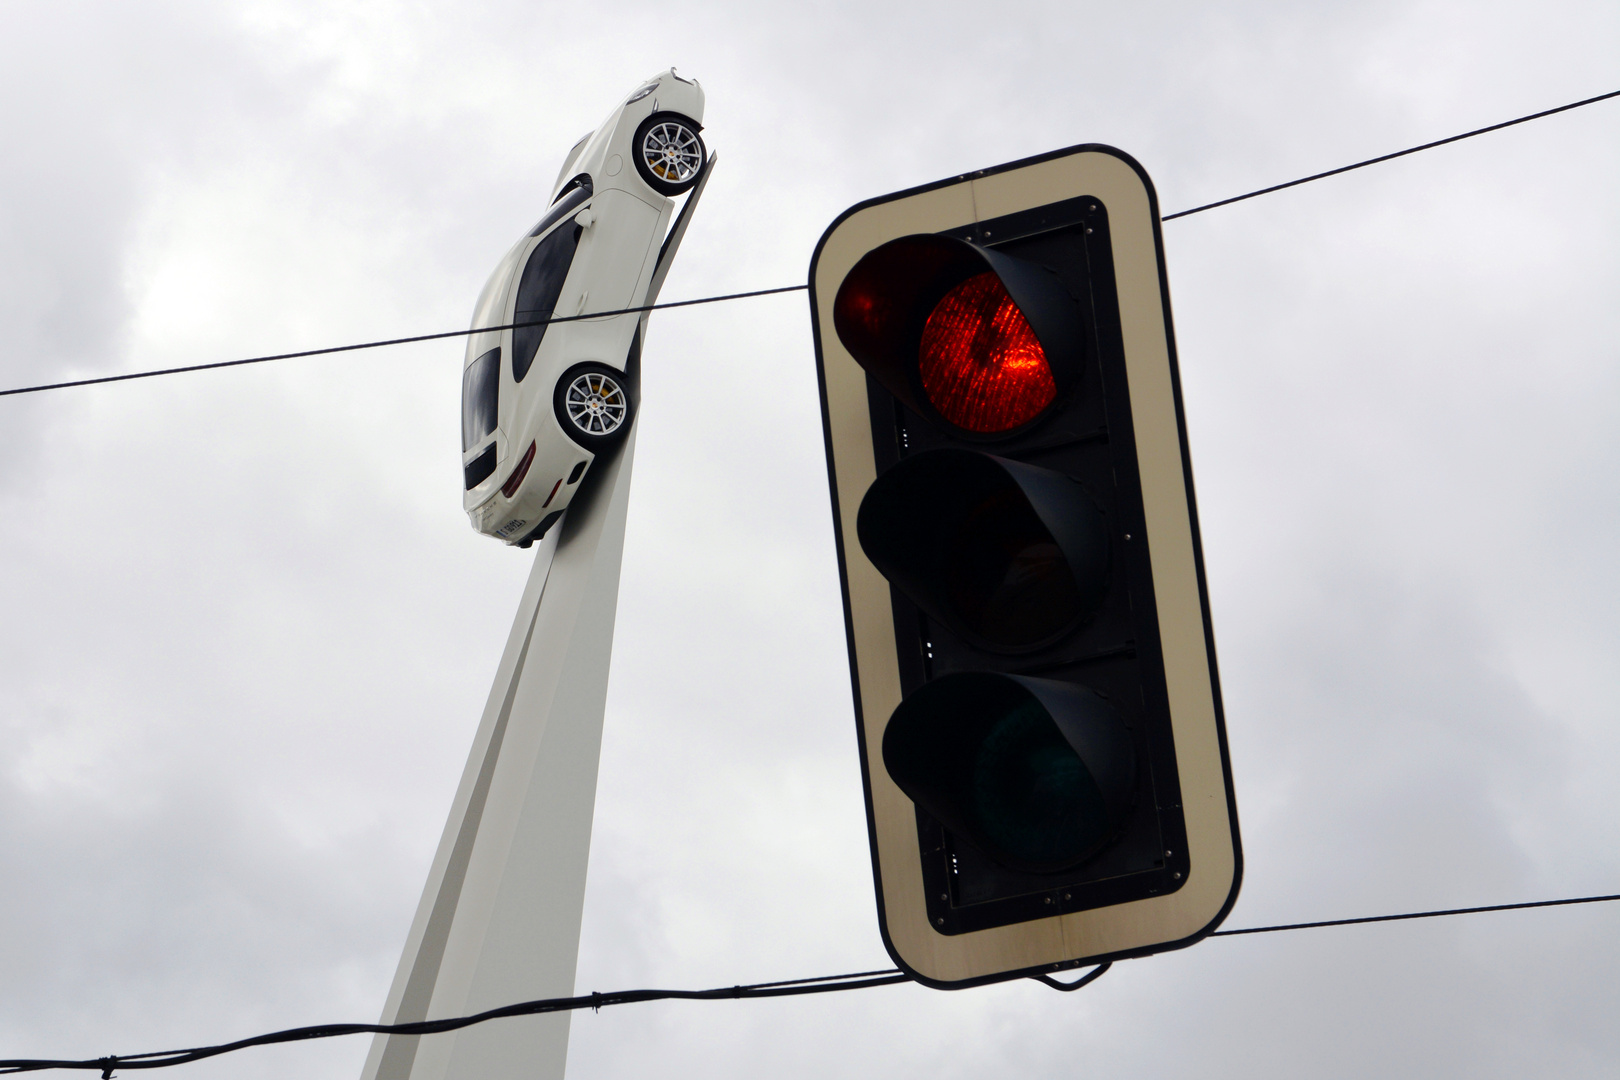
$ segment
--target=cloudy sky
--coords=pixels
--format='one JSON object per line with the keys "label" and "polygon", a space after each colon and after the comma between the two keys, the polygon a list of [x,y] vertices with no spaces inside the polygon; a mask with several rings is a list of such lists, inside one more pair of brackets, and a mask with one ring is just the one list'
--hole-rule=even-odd
{"label": "cloudy sky", "polygon": [[[492,264],[537,215],[566,150],[642,78],[673,63],[708,90],[707,139],[723,156],[663,297],[675,299],[802,282],[814,242],[836,213],[859,199],[1078,142],[1110,142],[1140,159],[1168,212],[1620,87],[1620,9],[1607,0],[1483,2],[763,5],[9,0],[0,13],[0,382],[12,386],[463,327]],[[1620,102],[1611,102],[1164,226],[1247,868],[1231,927],[1620,890]],[[146,1051],[378,1014],[532,557],[473,534],[459,508],[459,343],[452,342],[0,399],[0,1057]],[[655,314],[650,337],[577,988],[702,987],[889,966],[876,931],[804,295]],[[1612,1076],[1620,1059],[1620,904],[1228,939],[1125,964],[1079,995],[1024,982],[949,994],[910,985],[800,1000],[629,1005],[573,1018],[571,1077],[1144,1075],[1157,1077]],[[180,1070],[200,1078],[357,1077],[368,1042],[354,1038],[240,1054]],[[714,386],[747,404],[717,414]]]}

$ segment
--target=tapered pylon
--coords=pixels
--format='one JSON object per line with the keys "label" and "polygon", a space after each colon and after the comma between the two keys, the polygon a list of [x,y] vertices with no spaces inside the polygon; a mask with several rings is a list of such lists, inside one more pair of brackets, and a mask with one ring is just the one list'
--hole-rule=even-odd
{"label": "tapered pylon", "polygon": [[[523,1000],[573,995],[574,983],[635,437],[634,428],[613,460],[597,462],[592,490],[579,493],[559,526],[538,545],[531,573],[383,1013],[383,1024],[464,1015]],[[375,1036],[362,1080],[550,1080],[564,1076],[570,1016],[564,1012],[491,1022],[436,1036]]]}

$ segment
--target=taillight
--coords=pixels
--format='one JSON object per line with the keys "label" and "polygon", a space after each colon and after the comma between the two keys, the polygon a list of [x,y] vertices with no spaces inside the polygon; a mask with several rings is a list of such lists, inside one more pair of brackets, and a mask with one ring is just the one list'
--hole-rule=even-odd
{"label": "taillight", "polygon": [[926,397],[945,420],[962,429],[981,434],[994,434],[1018,428],[1039,416],[1056,397],[1056,381],[1042,345],[996,273],[984,272],[964,280],[940,300],[926,320],[919,344],[919,374]]}
{"label": "taillight", "polygon": [[524,480],[536,454],[536,444],[532,441],[516,468],[503,485],[501,489],[502,494],[509,499],[513,497]]}

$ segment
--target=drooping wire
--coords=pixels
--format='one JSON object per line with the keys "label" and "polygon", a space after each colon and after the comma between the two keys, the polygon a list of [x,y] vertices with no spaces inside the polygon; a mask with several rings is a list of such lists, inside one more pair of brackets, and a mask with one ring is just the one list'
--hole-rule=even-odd
{"label": "drooping wire", "polygon": [[1064,983],[1046,974],[1033,975],[1029,977],[1050,987],[1065,992],[1070,992],[1078,990],[1095,981],[1110,970],[1113,962],[1104,962],[1073,982]]}
{"label": "drooping wire", "polygon": [[[664,1000],[715,1000],[780,997],[871,988],[911,981],[911,977],[897,968],[693,991],[648,989],[538,1000],[513,1004],[462,1017],[395,1024],[332,1024],[293,1028],[212,1046],[86,1059],[0,1059],[0,1075],[56,1069],[100,1071],[106,1079],[117,1069],[152,1069],[187,1063],[247,1048],[364,1033],[377,1034],[426,1035],[452,1031],[497,1019],[631,1003]],[[1215,931],[1212,936],[1236,936],[1296,930],[1619,901],[1619,893],[1571,898],[1256,927]],[[1092,983],[1112,967],[1106,961],[1070,984],[1043,974],[1028,976],[1056,989],[1070,991]]]}
{"label": "drooping wire", "polygon": [[1268,194],[1449,144],[1620,96],[1620,90],[1617,90],[1460,134],[1304,177],[1213,202],[1161,217],[1165,222]]}
{"label": "drooping wire", "polygon": [[395,1024],[330,1024],[294,1028],[210,1046],[79,1060],[39,1059],[0,1059],[0,1074],[57,1069],[101,1071],[105,1078],[115,1069],[131,1070],[159,1068],[193,1062],[248,1048],[365,1033],[378,1034],[426,1035],[447,1032],[498,1019],[584,1009],[598,1010],[604,1006],[662,1000],[716,1000],[792,996],[858,989],[909,982],[911,977],[895,970],[690,991],[650,989],[536,1000],[509,1005],[462,1017]]}
{"label": "drooping wire", "polygon": [[[475,333],[607,317],[624,314],[698,305],[753,297],[806,290],[808,285],[793,285],[680,301],[468,330],[449,331],[240,359],[51,383],[0,390],[0,397],[261,363],[468,336]],[[1618,90],[1435,141],[1166,215],[1160,220],[1166,222],[1384,162],[1620,96]]]}

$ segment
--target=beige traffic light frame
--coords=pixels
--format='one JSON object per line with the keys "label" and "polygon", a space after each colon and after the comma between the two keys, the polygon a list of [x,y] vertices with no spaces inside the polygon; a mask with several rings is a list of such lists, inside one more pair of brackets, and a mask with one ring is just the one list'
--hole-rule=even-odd
{"label": "beige traffic light frame", "polygon": [[[1214,931],[1235,901],[1241,877],[1241,855],[1182,415],[1156,197],[1139,164],[1112,147],[1081,146],[859,204],[840,217],[824,235],[811,262],[810,286],[834,516],[842,574],[881,931],[893,959],[922,982],[941,987],[956,987],[1187,946]],[[914,805],[889,778],[880,752],[884,727],[903,696],[889,583],[866,557],[856,535],[856,509],[877,475],[865,372],[844,348],[833,326],[832,300],[845,276],[865,253],[899,236],[949,230],[1081,196],[1095,197],[1107,207],[1130,403],[1190,865],[1186,881],[1174,893],[961,934],[940,934],[929,924]]]}

